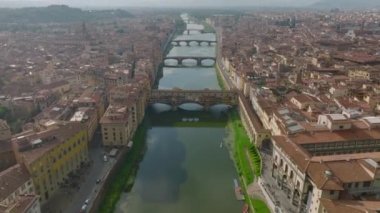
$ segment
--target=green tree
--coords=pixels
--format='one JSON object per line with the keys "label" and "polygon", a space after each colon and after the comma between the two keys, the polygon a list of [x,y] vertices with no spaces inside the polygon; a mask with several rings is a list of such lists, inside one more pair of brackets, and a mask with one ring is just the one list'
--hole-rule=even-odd
{"label": "green tree", "polygon": [[11,112],[10,111],[7,107],[1,106],[0,107],[0,119],[4,119],[8,118]]}

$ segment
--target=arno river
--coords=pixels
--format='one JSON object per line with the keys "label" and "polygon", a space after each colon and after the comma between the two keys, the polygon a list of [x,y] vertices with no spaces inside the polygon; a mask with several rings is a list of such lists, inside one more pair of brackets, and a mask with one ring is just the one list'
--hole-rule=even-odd
{"label": "arno river", "polygon": [[[143,159],[140,163],[135,182],[131,192],[122,194],[115,211],[119,213],[197,213],[224,212],[229,213],[240,212],[243,204],[234,198],[234,190],[233,179],[237,177],[236,171],[227,148],[229,141],[226,128],[227,120],[226,115],[222,112],[227,106],[215,106],[208,112],[190,111],[201,107],[194,104],[184,104],[176,111],[171,111],[169,106],[157,104],[150,108],[147,117],[150,128],[147,132],[146,143],[147,148]],[[219,89],[215,68],[188,67],[184,68],[171,68],[163,67],[163,76],[159,82],[158,89],[165,89],[179,88],[184,89]],[[190,46],[173,47],[167,55],[171,56],[215,56],[215,46],[200,46],[191,44]],[[199,38],[209,37],[214,38],[215,34],[191,34],[181,36]],[[192,24],[187,26],[192,29],[203,27],[200,25]],[[193,61],[185,61],[186,65],[191,65]]]}

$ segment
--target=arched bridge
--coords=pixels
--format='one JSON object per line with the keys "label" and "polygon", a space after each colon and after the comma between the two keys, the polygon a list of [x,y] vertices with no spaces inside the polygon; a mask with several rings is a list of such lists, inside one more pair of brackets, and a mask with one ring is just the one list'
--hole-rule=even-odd
{"label": "arched bridge", "polygon": [[201,105],[205,107],[206,109],[214,105],[221,104],[225,104],[229,105],[234,106],[238,105],[238,95],[235,91],[229,90],[231,91],[211,90],[206,89],[204,90],[152,90],[150,100],[150,104],[161,103],[171,105],[174,109],[181,105],[187,103],[196,103]]}
{"label": "arched bridge", "polygon": [[200,47],[202,43],[207,43],[210,47],[212,44],[216,44],[216,41],[214,40],[195,39],[176,39],[171,42],[173,46],[180,46],[181,41],[186,43],[186,46],[190,46],[191,41],[192,42],[196,42]]}
{"label": "arched bridge", "polygon": [[[211,57],[193,56],[168,56],[164,58],[164,63],[166,67],[183,67],[183,61],[189,59],[195,60],[197,62],[197,66],[209,67],[213,67],[216,61],[216,59],[215,57]],[[170,59],[175,60],[177,61],[177,65],[168,65],[165,63],[167,59],[168,60]],[[204,60],[212,60],[215,62],[211,65],[203,65],[202,62]]]}

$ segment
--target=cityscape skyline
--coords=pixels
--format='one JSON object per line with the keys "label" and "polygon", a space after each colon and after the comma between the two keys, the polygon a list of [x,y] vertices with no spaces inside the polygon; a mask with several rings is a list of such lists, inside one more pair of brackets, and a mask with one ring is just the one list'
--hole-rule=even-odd
{"label": "cityscape skyline", "polygon": [[320,0],[275,0],[261,1],[239,0],[236,1],[222,0],[215,1],[215,0],[148,0],[134,1],[136,0],[114,0],[106,2],[102,0],[96,0],[89,2],[85,3],[81,1],[69,0],[17,0],[13,1],[7,0],[0,0],[0,8],[2,3],[3,6],[10,7],[14,6],[18,7],[37,6],[45,6],[55,4],[62,4],[77,7],[228,7],[251,6],[260,6],[283,7],[302,7],[312,5]]}

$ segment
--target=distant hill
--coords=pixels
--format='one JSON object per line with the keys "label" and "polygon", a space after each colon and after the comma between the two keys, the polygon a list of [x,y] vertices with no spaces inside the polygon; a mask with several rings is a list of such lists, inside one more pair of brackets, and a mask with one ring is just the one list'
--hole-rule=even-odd
{"label": "distant hill", "polygon": [[106,19],[117,18],[125,18],[133,16],[128,12],[124,10],[98,10],[90,11],[73,8],[69,7],[65,5],[52,5],[47,7],[33,7],[12,9],[8,8],[0,8],[0,23],[58,23],[71,22],[86,21]]}
{"label": "distant hill", "polygon": [[319,0],[321,1],[315,3],[311,5],[311,7],[321,9],[329,9],[333,8],[346,9],[359,9],[376,8],[380,8],[380,0]]}

